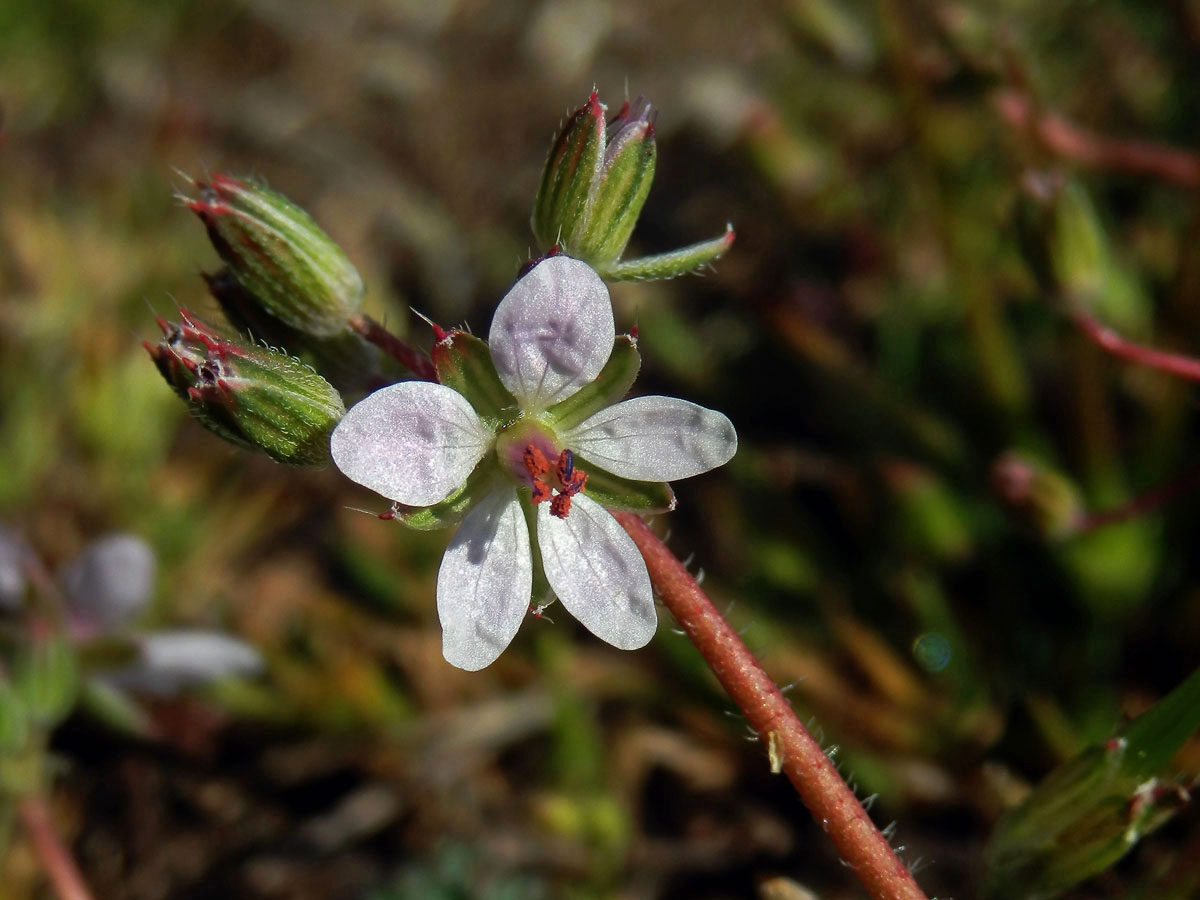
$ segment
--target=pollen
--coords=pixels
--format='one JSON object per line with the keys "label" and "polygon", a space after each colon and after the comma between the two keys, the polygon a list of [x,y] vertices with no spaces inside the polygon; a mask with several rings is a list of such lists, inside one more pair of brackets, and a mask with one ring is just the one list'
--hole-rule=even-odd
{"label": "pollen", "polygon": [[523,461],[526,468],[530,475],[535,481],[550,470],[550,465],[545,455],[539,448],[530,443],[525,449],[523,453]]}

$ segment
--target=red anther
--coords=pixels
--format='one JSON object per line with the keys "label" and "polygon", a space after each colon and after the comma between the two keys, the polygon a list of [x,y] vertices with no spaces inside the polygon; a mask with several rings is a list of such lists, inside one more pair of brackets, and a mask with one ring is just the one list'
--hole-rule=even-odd
{"label": "red anther", "polygon": [[551,498],[551,489],[545,482],[535,479],[532,486],[532,501],[535,505]]}
{"label": "red anther", "polygon": [[570,481],[564,485],[564,493],[572,496],[583,491],[588,479],[588,474],[581,469],[575,469],[572,474]]}
{"label": "red anther", "polygon": [[551,514],[564,520],[567,516],[571,506],[571,494],[560,492],[554,496],[551,502],[550,510]]}
{"label": "red anther", "polygon": [[526,468],[530,475],[535,481],[550,470],[550,465],[544,453],[534,444],[530,444],[525,449],[523,453],[523,461]]}

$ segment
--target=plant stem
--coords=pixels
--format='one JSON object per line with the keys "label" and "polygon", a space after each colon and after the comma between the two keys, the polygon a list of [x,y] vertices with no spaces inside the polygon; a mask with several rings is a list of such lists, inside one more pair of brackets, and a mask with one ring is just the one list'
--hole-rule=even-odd
{"label": "plant stem", "polygon": [[677,558],[636,514],[613,510],[614,517],[631,536],[646,561],[653,586],[761,740],[778,753],[781,767],[812,814],[832,839],[842,857],[874,900],[928,900],[818,743],[801,722],[792,707],[737,634]]}
{"label": "plant stem", "polygon": [[1193,381],[1200,381],[1200,360],[1190,356],[1150,348],[1127,340],[1102,324],[1089,313],[1076,309],[1071,314],[1073,320],[1088,339],[1109,353],[1120,358],[1148,366]]}
{"label": "plant stem", "polygon": [[1108,138],[1089,131],[1056,114],[1050,113],[1039,115],[1028,97],[1016,92],[1001,92],[997,98],[997,105],[1002,117],[1013,127],[1030,131],[1045,148],[1062,158],[1085,165],[1112,170],[1153,176],[1185,187],[1200,186],[1200,157],[1185,150],[1142,140]]}
{"label": "plant stem", "polygon": [[418,378],[428,381],[437,381],[436,372],[432,360],[418,349],[389,332],[384,326],[364,314],[360,313],[348,319],[349,326],[366,340],[376,345],[391,357],[413,372]]}
{"label": "plant stem", "polygon": [[39,794],[31,794],[19,800],[19,815],[32,840],[36,855],[53,886],[59,900],[92,900],[92,895],[85,883],[72,856],[63,844],[54,827],[44,797]]}

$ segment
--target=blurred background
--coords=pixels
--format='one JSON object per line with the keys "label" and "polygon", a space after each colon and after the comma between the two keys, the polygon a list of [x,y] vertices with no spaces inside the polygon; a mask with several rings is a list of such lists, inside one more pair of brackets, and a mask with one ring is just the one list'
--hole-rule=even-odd
{"label": "blurred background", "polygon": [[[481,333],[533,245],[527,222],[545,155],[559,122],[596,87],[612,110],[640,95],[657,106],[658,174],[628,255],[658,252],[737,228],[737,245],[707,276],[613,287],[619,327],[639,326],[644,365],[636,390],[680,396],[726,412],[740,430],[741,452],[725,469],[677,485],[679,509],[658,525],[746,638],[885,825],[931,897],[975,897],[984,844],[1000,813],[1058,764],[1116,729],[1179,683],[1200,660],[1195,457],[1200,416],[1190,384],[1103,354],[1067,315],[1084,309],[1132,339],[1200,353],[1200,2],[888,0],[729,2],[208,0],[5,0],[0,10],[0,521],[56,577],[97,537],[136,534],[158,561],[149,600],[131,628],[218,631],[258,648],[262,672],[192,691],[132,690],[128,704],[82,703],[50,736],[51,811],[98,898],[706,898],[863,896],[831,847],[667,615],[648,649],[624,654],[595,641],[564,613],[529,622],[496,665],[469,675],[442,662],[433,583],[447,533],[414,533],[351,508],[383,512],[383,501],[330,471],[295,471],[226,445],[192,422],[140,346],[179,305],[216,318],[199,273],[219,268],[201,225],[174,195],[212,171],[259,175],[310,211],[365,275],[370,315],[425,342],[410,308]],[[1180,860],[1196,859],[1200,819],[1190,808],[1073,897],[1178,897]],[[48,897],[27,836],[15,827],[4,844],[2,897]],[[1175,480],[1170,503],[1106,526],[1095,516]],[[1175,758],[1180,771],[1200,772],[1200,742]]]}

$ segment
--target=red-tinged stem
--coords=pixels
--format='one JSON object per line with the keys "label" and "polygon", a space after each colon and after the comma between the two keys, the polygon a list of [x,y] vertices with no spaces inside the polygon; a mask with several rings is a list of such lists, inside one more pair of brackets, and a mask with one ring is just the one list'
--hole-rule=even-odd
{"label": "red-tinged stem", "polygon": [[402,364],[422,380],[437,381],[436,371],[430,358],[421,351],[391,333],[379,323],[362,313],[352,316],[348,323],[350,327],[368,341],[379,347],[391,357]]}
{"label": "red-tinged stem", "polygon": [[1030,130],[1046,148],[1058,156],[1080,164],[1113,170],[1153,176],[1186,187],[1200,186],[1200,156],[1181,149],[1141,140],[1115,139],[1093,133],[1053,113],[1038,115],[1028,97],[1014,92],[1002,92],[997,99],[997,105],[1003,118],[1013,127]]}
{"label": "red-tinged stem", "polygon": [[637,515],[614,510],[613,515],[632,538],[645,559],[654,588],[765,745],[777,749],[783,770],[814,817],[830,836],[841,855],[874,900],[928,900],[812,735],[808,732],[783,694],[683,565]]}
{"label": "red-tinged stem", "polygon": [[1175,499],[1200,486],[1200,464],[1188,469],[1171,481],[1153,488],[1114,508],[1086,513],[1079,518],[1072,530],[1071,534],[1081,534],[1103,527],[1139,517],[1155,511]]}
{"label": "red-tinged stem", "polygon": [[1181,354],[1177,354],[1148,347],[1127,340],[1102,324],[1085,311],[1075,310],[1070,315],[1083,334],[1104,350],[1120,358],[1152,367],[1189,380],[1200,381],[1200,359]]}
{"label": "red-tinged stem", "polygon": [[51,883],[59,900],[92,900],[92,895],[85,883],[72,856],[64,846],[54,827],[44,798],[39,795],[31,795],[23,798],[19,803],[19,815],[32,841],[36,855]]}

